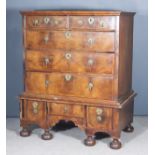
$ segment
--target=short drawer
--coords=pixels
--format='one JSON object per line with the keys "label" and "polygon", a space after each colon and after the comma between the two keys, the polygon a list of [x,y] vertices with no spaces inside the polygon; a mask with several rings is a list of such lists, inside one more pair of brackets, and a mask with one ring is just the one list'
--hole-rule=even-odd
{"label": "short drawer", "polygon": [[61,120],[68,121],[66,122],[71,121],[75,124],[75,125],[82,129],[85,129],[86,125],[85,123],[85,119],[83,118],[69,116],[55,115],[48,115],[48,125],[50,126],[54,126]]}
{"label": "short drawer", "polygon": [[40,28],[45,28],[60,29],[66,29],[68,26],[67,21],[67,17],[65,16],[27,16],[26,19],[26,24],[27,28],[37,29]]}
{"label": "short drawer", "polygon": [[110,108],[96,107],[90,106],[88,107],[87,108],[87,124],[88,128],[94,128],[107,129],[107,130],[112,128],[112,109]]}
{"label": "short drawer", "polygon": [[78,105],[63,104],[57,103],[48,103],[48,107],[49,111],[48,113],[52,115],[60,115],[69,116],[78,117],[82,117],[83,119],[84,115],[84,106]]}
{"label": "short drawer", "polygon": [[32,100],[26,100],[25,99],[24,104],[26,104],[26,111],[25,111],[26,113],[24,114],[27,120],[34,122],[40,122],[45,120],[46,116],[46,103],[44,102]]}
{"label": "short drawer", "polygon": [[114,73],[114,69],[115,61],[114,53],[98,53],[92,52],[92,53],[85,51],[77,52],[79,51],[65,51],[61,50],[43,51],[28,50],[24,53],[26,54],[25,59],[25,66],[27,71],[45,71],[62,72],[66,72],[85,73],[97,73],[97,74],[101,73],[108,74],[112,74]]}
{"label": "short drawer", "polygon": [[106,31],[110,31],[115,30],[116,24],[116,17],[112,16],[71,16],[70,19],[70,28],[73,29],[90,29],[95,30]]}
{"label": "short drawer", "polygon": [[30,49],[54,49],[77,50],[81,51],[82,50],[86,50],[100,52],[114,52],[115,50],[115,33],[113,32],[92,32],[72,31],[44,31],[42,30],[38,31],[34,31],[30,30],[32,31],[26,31],[25,44],[25,48]]}

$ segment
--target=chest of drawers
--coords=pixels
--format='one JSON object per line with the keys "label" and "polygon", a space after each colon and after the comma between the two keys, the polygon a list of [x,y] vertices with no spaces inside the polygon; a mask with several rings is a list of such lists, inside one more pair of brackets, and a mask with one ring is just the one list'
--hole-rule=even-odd
{"label": "chest of drawers", "polygon": [[20,96],[20,124],[23,128],[20,133],[21,136],[29,136],[31,132],[28,125],[37,124],[45,131],[41,138],[46,140],[52,138],[49,128],[57,124],[60,120],[71,121],[75,123],[80,129],[85,130],[87,137],[84,142],[86,145],[91,146],[95,144],[94,134],[97,132],[107,132],[113,139],[109,146],[115,150],[121,147],[120,135],[122,130],[129,132],[133,131],[131,124],[133,120],[133,106],[135,94],[132,88],[132,49],[133,27],[133,19],[134,13],[115,11],[27,11],[21,13],[23,18],[24,68],[24,91]]}

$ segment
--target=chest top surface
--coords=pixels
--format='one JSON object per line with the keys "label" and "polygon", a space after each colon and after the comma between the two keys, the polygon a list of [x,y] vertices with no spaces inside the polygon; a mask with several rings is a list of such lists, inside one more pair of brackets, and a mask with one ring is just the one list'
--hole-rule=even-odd
{"label": "chest top surface", "polygon": [[36,10],[32,11],[21,11],[20,13],[23,15],[35,15],[33,14],[38,15],[102,15],[100,16],[104,15],[102,16],[106,15],[111,16],[128,15],[133,15],[131,16],[135,15],[135,12],[128,12],[116,10],[92,10],[94,11],[90,10],[92,11],[88,10],[75,10],[77,11],[73,10],[75,11],[71,10]]}

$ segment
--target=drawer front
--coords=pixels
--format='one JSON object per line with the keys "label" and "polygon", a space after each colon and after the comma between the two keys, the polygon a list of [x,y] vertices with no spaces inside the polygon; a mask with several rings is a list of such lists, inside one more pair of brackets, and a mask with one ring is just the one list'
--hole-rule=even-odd
{"label": "drawer front", "polygon": [[70,19],[70,28],[73,29],[94,29],[98,30],[97,29],[102,31],[103,30],[108,30],[106,31],[110,30],[108,31],[113,30],[115,30],[116,22],[116,17],[111,16],[107,17],[109,16],[71,16]]}
{"label": "drawer front", "polygon": [[70,96],[82,97],[91,98],[96,98],[110,100],[113,98],[113,79],[108,77],[98,76],[97,75],[93,76],[81,74],[61,73],[53,73],[49,74],[33,72],[27,72],[26,75],[26,84],[25,89],[26,87],[26,92],[35,93],[39,94],[46,93],[50,95]]}
{"label": "drawer front", "polygon": [[64,29],[68,28],[68,27],[67,17],[65,16],[27,16],[26,19],[27,28],[37,29],[38,28],[45,28],[60,29]]}
{"label": "drawer front", "polygon": [[114,54],[112,53],[92,53],[81,51],[83,52],[71,51],[53,50],[53,51],[46,52],[48,51],[26,51],[26,60],[25,67],[26,65],[26,70],[45,71],[64,72],[76,72],[80,73],[91,72],[96,73],[113,74],[114,72]]}
{"label": "drawer front", "polygon": [[26,72],[25,75],[25,88],[26,92],[34,93],[39,94],[45,94],[47,91],[46,86],[47,84],[46,81],[47,83],[46,79],[46,75],[42,73],[32,72],[34,73],[30,72]]}
{"label": "drawer front", "polygon": [[108,52],[112,52],[115,50],[114,47],[115,33],[113,32],[89,32],[73,31],[75,32],[69,31],[26,31],[26,39],[25,44],[26,48],[31,49],[52,49],[50,48],[57,49],[76,50],[87,50],[91,51]]}
{"label": "drawer front", "polygon": [[56,115],[62,115],[69,116],[78,117],[82,117],[83,119],[84,115],[84,106],[78,105],[61,104],[59,103],[48,103],[49,110],[49,114]]}
{"label": "drawer front", "polygon": [[27,28],[37,29],[38,28],[44,28],[61,29],[68,29],[66,28],[75,29],[97,29],[102,31],[103,30],[111,30],[109,31],[115,30],[116,21],[116,17],[110,16],[69,16],[71,17],[63,16],[27,16],[26,18],[26,22]]}
{"label": "drawer front", "polygon": [[94,128],[107,129],[107,130],[112,128],[112,110],[111,108],[95,107],[87,107],[87,126],[90,128]]}
{"label": "drawer front", "polygon": [[37,122],[44,121],[46,117],[46,115],[45,111],[46,111],[45,107],[46,107],[44,102],[27,100],[26,102],[27,104],[27,113],[26,111],[27,120]]}

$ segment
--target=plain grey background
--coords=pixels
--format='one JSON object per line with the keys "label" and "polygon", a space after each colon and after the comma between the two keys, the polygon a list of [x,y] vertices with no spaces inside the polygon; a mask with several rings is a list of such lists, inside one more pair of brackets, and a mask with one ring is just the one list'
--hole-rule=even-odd
{"label": "plain grey background", "polygon": [[76,9],[77,10],[82,10],[87,9],[92,10],[98,10],[111,9],[118,10],[131,11],[136,12],[134,23],[134,32],[133,55],[133,88],[138,94],[135,100],[135,107],[134,111],[135,115],[147,115],[148,110],[147,106],[148,102],[148,87],[147,82],[148,80],[147,75],[148,69],[147,71],[148,49],[148,30],[147,23],[148,19],[147,14],[148,16],[148,12],[147,0],[74,0],[76,1],[70,0],[6,0],[7,6],[6,10],[7,20],[6,34],[7,38],[7,48],[6,46],[7,52],[6,54],[7,58],[7,82],[6,87],[7,85],[6,99],[7,117],[15,117],[19,116],[19,103],[17,97],[23,90],[23,76],[22,55],[23,51],[22,42],[22,20],[19,11],[23,10],[46,9],[50,10],[55,9],[66,10],[64,9],[72,10]]}

